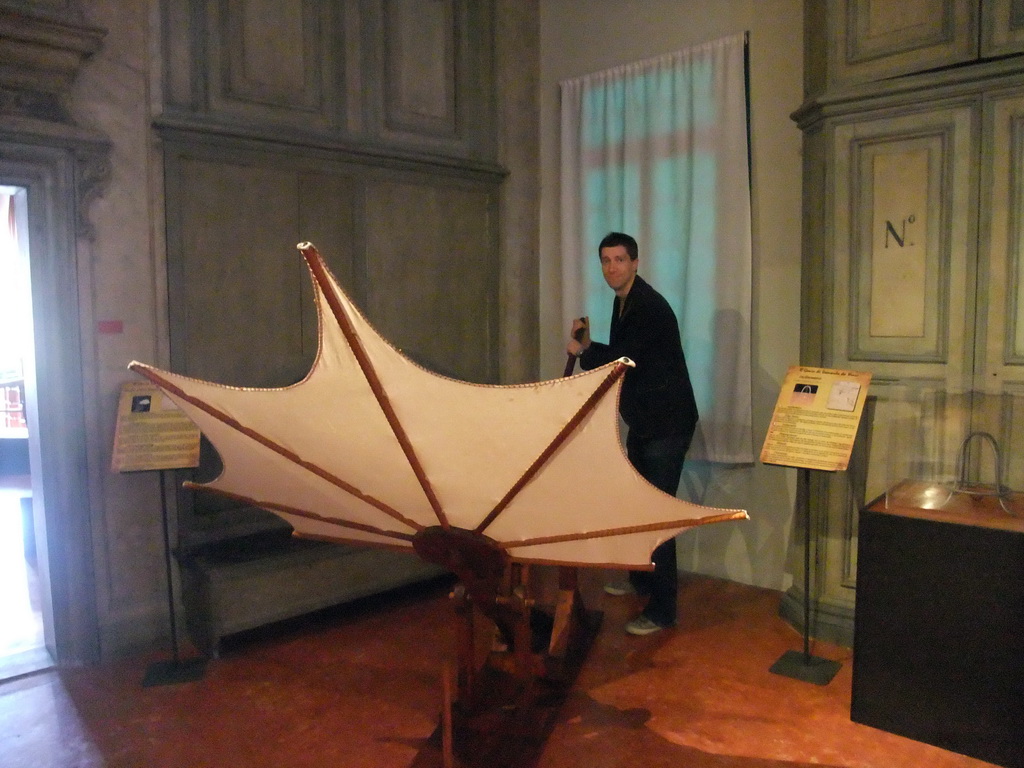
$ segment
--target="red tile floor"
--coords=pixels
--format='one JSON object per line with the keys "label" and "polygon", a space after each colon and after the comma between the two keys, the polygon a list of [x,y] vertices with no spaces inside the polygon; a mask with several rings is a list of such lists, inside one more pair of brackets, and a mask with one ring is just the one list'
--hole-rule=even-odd
{"label": "red tile floor", "polygon": [[[0,685],[0,765],[9,768],[255,768],[391,768],[410,765],[438,722],[441,697],[441,672],[452,647],[452,619],[445,584],[434,584],[227,639],[221,657],[210,661],[200,681],[152,687],[140,685],[151,658],[139,658],[96,667],[43,672]],[[606,598],[600,591],[602,572],[584,572],[584,591],[589,607],[603,609],[605,622],[535,767],[802,768],[812,766],[839,768],[969,768],[987,764],[849,721],[851,654],[848,649],[816,643],[812,653],[842,662],[839,673],[826,687],[772,674],[768,668],[786,651],[803,647],[800,636],[778,617],[780,593],[708,578],[684,575],[680,592],[680,624],[675,629],[640,638],[625,635],[621,629],[635,608],[635,597]]]}

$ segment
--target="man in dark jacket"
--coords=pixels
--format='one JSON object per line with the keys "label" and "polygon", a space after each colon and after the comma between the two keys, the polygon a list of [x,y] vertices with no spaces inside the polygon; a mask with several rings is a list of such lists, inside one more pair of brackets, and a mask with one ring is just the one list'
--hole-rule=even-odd
{"label": "man in dark jacket", "polygon": [[[679,484],[682,468],[699,417],[681,343],[677,320],[667,301],[638,274],[638,247],[635,238],[623,233],[611,232],[602,241],[599,248],[603,277],[615,293],[608,345],[589,340],[584,320],[574,321],[567,353],[579,356],[581,368],[591,369],[625,356],[637,364],[625,374],[620,401],[620,413],[628,428],[626,447],[629,460],[643,477],[661,490],[674,496]],[[626,632],[643,636],[675,624],[678,581],[675,541],[671,538],[653,550],[654,571],[631,571],[630,582],[635,590],[650,597],[642,613],[626,625]],[[610,594],[621,594],[626,590],[609,587]],[[579,341],[575,337],[582,328],[584,333]]]}

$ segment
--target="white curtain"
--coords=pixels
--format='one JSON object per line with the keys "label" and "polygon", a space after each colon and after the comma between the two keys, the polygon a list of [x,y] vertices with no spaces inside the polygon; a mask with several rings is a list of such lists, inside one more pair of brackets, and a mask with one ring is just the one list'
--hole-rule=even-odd
{"label": "white curtain", "polygon": [[561,82],[561,192],[564,329],[575,316],[589,315],[594,339],[607,340],[613,294],[603,282],[596,249],[608,231],[623,231],[637,238],[640,248],[640,274],[666,297],[676,313],[700,411],[700,424],[689,456],[722,463],[753,462],[750,367],[751,229],[745,57],[746,35],[739,34],[666,55]]}

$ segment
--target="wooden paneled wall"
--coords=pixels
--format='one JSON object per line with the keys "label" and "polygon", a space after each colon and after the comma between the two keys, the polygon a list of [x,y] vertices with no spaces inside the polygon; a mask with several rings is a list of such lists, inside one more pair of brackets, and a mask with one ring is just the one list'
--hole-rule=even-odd
{"label": "wooden paneled wall", "polygon": [[[295,244],[313,241],[350,295],[382,334],[417,362],[440,373],[477,382],[496,383],[499,375],[499,188],[506,174],[497,161],[493,44],[495,11],[491,0],[164,0],[163,37],[167,63],[163,80],[164,109],[156,124],[164,152],[172,368],[179,372],[238,386],[282,386],[302,378],[316,354],[316,321],[308,275]],[[184,500],[183,530],[188,531],[189,501]]]}
{"label": "wooden paneled wall", "polygon": [[[1024,326],[1023,295],[1016,288],[1022,267],[1021,224],[1024,214],[1019,169],[1024,81],[1024,4],[1016,0],[913,0],[903,3],[871,3],[866,0],[806,1],[806,102],[794,116],[804,133],[804,239],[801,360],[804,364],[869,371],[873,379],[859,443],[847,472],[814,478],[808,507],[814,511],[816,605],[811,619],[815,636],[850,643],[855,600],[859,508],[907,477],[951,483],[960,446],[971,432],[989,432],[1003,443],[1002,479],[1019,483],[1024,357],[1016,329]],[[997,476],[992,458],[973,444],[967,467],[971,481],[992,483]],[[795,587],[783,601],[783,612],[795,616]]]}

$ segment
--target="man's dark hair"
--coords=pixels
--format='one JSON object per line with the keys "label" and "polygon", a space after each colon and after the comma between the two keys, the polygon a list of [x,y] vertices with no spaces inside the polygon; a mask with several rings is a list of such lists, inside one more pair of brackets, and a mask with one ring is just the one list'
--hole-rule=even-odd
{"label": "man's dark hair", "polygon": [[599,247],[599,252],[606,247],[624,246],[632,261],[637,260],[639,254],[637,241],[631,236],[627,234],[619,232],[610,232],[601,241]]}

